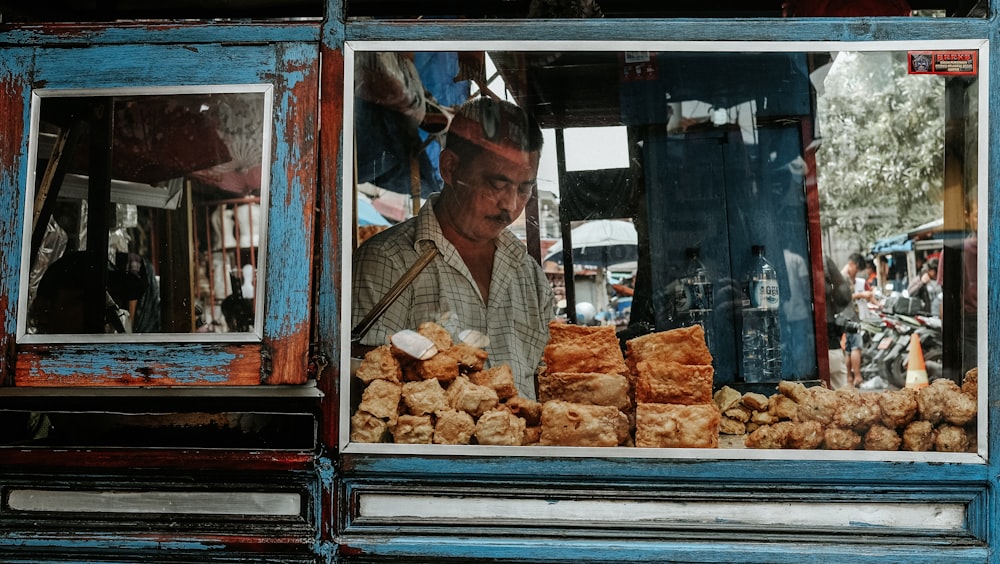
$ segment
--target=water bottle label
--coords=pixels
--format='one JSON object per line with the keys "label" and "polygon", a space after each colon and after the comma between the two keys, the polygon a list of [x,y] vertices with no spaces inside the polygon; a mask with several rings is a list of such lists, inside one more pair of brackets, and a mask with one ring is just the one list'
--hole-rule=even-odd
{"label": "water bottle label", "polygon": [[757,280],[751,292],[751,303],[752,307],[776,310],[779,306],[779,290],[777,280]]}

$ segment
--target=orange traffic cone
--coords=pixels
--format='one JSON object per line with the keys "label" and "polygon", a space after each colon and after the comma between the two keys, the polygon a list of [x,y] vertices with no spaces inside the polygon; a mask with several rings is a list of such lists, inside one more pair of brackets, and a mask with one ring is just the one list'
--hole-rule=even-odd
{"label": "orange traffic cone", "polygon": [[918,334],[911,334],[907,369],[905,387],[917,389],[925,387],[929,385],[927,373],[921,345]]}

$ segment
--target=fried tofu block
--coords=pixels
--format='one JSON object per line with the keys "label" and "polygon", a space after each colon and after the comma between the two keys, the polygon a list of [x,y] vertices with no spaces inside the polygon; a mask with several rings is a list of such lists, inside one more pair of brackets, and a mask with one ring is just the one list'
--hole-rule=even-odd
{"label": "fried tofu block", "polygon": [[433,322],[424,322],[419,325],[416,332],[425,337],[435,344],[438,351],[445,351],[452,347],[453,343],[452,337],[445,328],[438,324]]}
{"label": "fried tofu block", "polygon": [[478,371],[482,370],[488,357],[488,353],[484,350],[465,343],[456,343],[450,348],[443,351],[448,355],[453,358],[458,362],[460,369],[465,369],[465,371]]}
{"label": "fried tofu block", "polygon": [[541,419],[542,404],[531,399],[520,396],[515,396],[506,400],[501,406],[506,409],[516,416],[523,418],[529,427],[539,427]]}
{"label": "fried tofu block", "polygon": [[611,406],[623,411],[630,407],[629,390],[628,380],[621,374],[549,372],[539,377],[539,399],[542,403],[552,400],[560,400],[572,403],[578,403]]}
{"label": "fried tofu block", "polygon": [[394,422],[398,414],[402,386],[398,383],[390,382],[386,380],[375,380],[368,385],[363,392],[358,411],[365,411],[377,417]]}
{"label": "fried tofu block", "polygon": [[797,419],[798,404],[786,396],[779,394],[775,394],[767,400],[767,408],[768,413],[779,419],[793,420]]}
{"label": "fried tofu block", "polygon": [[518,392],[515,384],[512,370],[510,366],[506,364],[501,364],[477,372],[473,372],[468,375],[469,380],[475,384],[492,388],[496,392],[499,399],[504,400],[516,396]]}
{"label": "fried tofu block", "polygon": [[417,382],[407,382],[402,385],[402,399],[409,414],[416,415],[434,414],[435,412],[450,409],[444,391],[437,379],[431,379]]}
{"label": "fried tofu block", "polygon": [[516,416],[506,410],[494,409],[483,414],[476,423],[475,430],[476,441],[482,445],[519,446],[523,444],[526,425],[524,419]]}
{"label": "fried tofu block", "polygon": [[433,444],[469,444],[472,437],[475,433],[476,425],[471,415],[466,412],[450,409],[436,412],[436,420],[434,428]]}
{"label": "fried tofu block", "polygon": [[499,399],[496,392],[491,388],[475,384],[463,376],[456,379],[447,389],[446,394],[449,405],[455,409],[467,412],[475,418],[477,418],[487,411],[497,406]]}
{"label": "fried tofu block", "polygon": [[429,359],[415,362],[414,364],[421,379],[435,379],[444,382],[449,382],[455,380],[460,374],[458,360],[446,353],[440,352]]}
{"label": "fried tofu block", "polygon": [[752,410],[759,411],[769,410],[773,398],[770,398],[762,394],[754,392],[747,392],[742,396],[741,401],[742,404]]}
{"label": "fried tofu block", "polygon": [[628,419],[624,413],[613,407],[582,404],[553,400],[544,403],[542,408],[540,445],[551,446],[611,447],[620,445],[627,440],[629,432]]}
{"label": "fried tofu block", "polygon": [[714,372],[712,365],[688,365],[671,362],[664,362],[651,359],[639,361],[636,365],[636,374],[635,395],[637,404],[648,403],[695,405],[711,403]]}
{"label": "fried tofu block", "polygon": [[390,426],[395,443],[400,444],[428,444],[432,443],[434,432],[434,426],[430,415],[400,415],[395,424]]}
{"label": "fried tofu block", "polygon": [[386,380],[392,382],[399,382],[402,375],[402,370],[398,359],[392,354],[390,345],[383,345],[370,350],[364,357],[355,375],[359,379],[366,384],[378,379]]}
{"label": "fried tofu block", "polygon": [[724,416],[720,418],[720,434],[735,435],[742,435],[746,433],[746,426],[744,422],[728,417]]}
{"label": "fried tofu block", "polygon": [[713,359],[705,341],[703,328],[699,325],[694,326],[647,334],[629,340],[626,344],[626,355],[631,369],[640,361],[647,360],[692,365],[711,365]]}
{"label": "fried tofu block", "polygon": [[350,442],[373,443],[383,442],[389,424],[384,420],[364,411],[357,411],[351,418]]}
{"label": "fried tofu block", "polygon": [[688,405],[653,403],[638,403],[636,410],[636,428],[635,443],[638,448],[717,448],[719,440],[720,415],[716,406],[711,403]]}
{"label": "fried tofu block", "polygon": [[555,322],[550,322],[549,327],[550,339],[544,350],[543,357],[547,372],[555,373],[560,372],[627,374],[627,369],[614,326],[603,326],[591,327]]}

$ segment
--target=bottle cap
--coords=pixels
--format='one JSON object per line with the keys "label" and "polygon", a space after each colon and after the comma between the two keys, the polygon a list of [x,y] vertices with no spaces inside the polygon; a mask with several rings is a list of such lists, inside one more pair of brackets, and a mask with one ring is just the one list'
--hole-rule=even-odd
{"label": "bottle cap", "polygon": [[755,256],[763,255],[765,251],[765,246],[763,245],[752,245],[751,250],[752,255]]}

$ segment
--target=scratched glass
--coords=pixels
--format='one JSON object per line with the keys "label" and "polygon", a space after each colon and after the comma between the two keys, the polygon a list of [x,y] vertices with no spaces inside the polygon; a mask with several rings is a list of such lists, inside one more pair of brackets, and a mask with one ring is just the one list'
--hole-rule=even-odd
{"label": "scratched glass", "polygon": [[[347,140],[354,206],[345,206],[345,222],[358,236],[344,238],[345,256],[369,235],[412,217],[433,193],[446,189],[436,166],[456,130],[460,104],[481,96],[506,99],[525,109],[542,127],[545,140],[535,185],[516,185],[507,178],[482,178],[475,186],[505,197],[536,195],[510,227],[542,265],[558,300],[553,316],[567,322],[614,327],[620,340],[695,324],[703,326],[714,372],[711,389],[775,394],[779,380],[850,387],[875,394],[947,379],[959,385],[984,358],[985,305],[977,300],[977,287],[984,282],[984,234],[977,224],[985,211],[985,96],[980,96],[983,41],[850,44],[818,43],[808,52],[780,43],[643,43],[631,51],[585,51],[579,43],[565,50],[551,44],[496,43],[489,52],[470,42],[435,42],[425,50],[350,41]],[[754,335],[745,334],[743,321],[757,319],[745,309],[753,247],[759,247],[776,272],[778,315]],[[942,460],[981,461],[984,422],[960,413],[952,416],[957,443],[928,446]],[[390,433],[363,440],[348,440],[361,384],[344,379],[341,447],[359,452],[394,452]],[[738,410],[724,414],[719,447],[744,451],[744,439],[768,418]],[[826,270],[842,279],[854,297],[839,307],[827,292]],[[747,354],[769,370],[766,383],[747,377]],[[482,129],[464,129],[488,139],[502,130],[494,120],[482,119]],[[865,447],[869,450],[902,451],[888,436]],[[477,447],[427,446],[435,452],[474,454]],[[983,399],[985,387],[970,377],[965,391]],[[753,351],[743,350],[756,339],[767,340]],[[926,456],[893,452],[889,457]],[[975,398],[962,405],[974,411]]]}
{"label": "scratched glass", "polygon": [[268,86],[225,86],[217,87],[83,91],[35,90],[32,101],[28,211],[24,248],[19,329],[26,340],[43,341],[63,336],[100,334],[112,339],[162,339],[164,334],[185,334],[187,339],[212,340],[214,335],[252,334],[260,331],[265,236],[270,122],[271,92]]}

